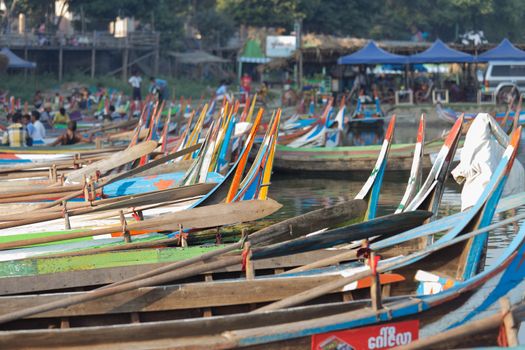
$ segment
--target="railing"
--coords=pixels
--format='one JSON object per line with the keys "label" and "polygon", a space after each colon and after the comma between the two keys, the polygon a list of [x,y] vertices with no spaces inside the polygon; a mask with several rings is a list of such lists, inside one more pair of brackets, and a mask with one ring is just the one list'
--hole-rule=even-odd
{"label": "railing", "polygon": [[97,31],[86,33],[76,33],[72,35],[66,35],[59,33],[28,33],[22,34],[16,33],[0,34],[0,47],[78,47],[101,48],[116,48],[153,47],[157,46],[159,41],[159,33],[155,32],[131,32],[125,37],[117,38],[108,32]]}

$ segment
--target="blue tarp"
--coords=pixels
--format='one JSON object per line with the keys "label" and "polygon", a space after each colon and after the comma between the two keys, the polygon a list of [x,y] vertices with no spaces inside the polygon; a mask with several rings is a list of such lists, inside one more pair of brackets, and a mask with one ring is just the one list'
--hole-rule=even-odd
{"label": "blue tarp", "polygon": [[483,53],[478,56],[478,61],[484,62],[488,61],[509,60],[507,61],[525,60],[525,51],[519,49],[514,46],[509,40],[505,38],[501,42],[498,46]]}
{"label": "blue tarp", "polygon": [[466,53],[456,50],[452,49],[449,47],[438,38],[428,49],[420,53],[409,56],[408,59],[410,63],[462,63],[467,62],[467,63],[475,61],[475,57]]}
{"label": "blue tarp", "polygon": [[357,64],[404,64],[408,63],[407,56],[398,55],[390,53],[380,48],[376,45],[374,41],[370,41],[366,46],[352,54],[338,58],[338,64],[350,64],[348,65]]}
{"label": "blue tarp", "polygon": [[32,69],[36,68],[36,63],[27,61],[21,58],[14,53],[8,48],[2,48],[4,49],[0,50],[0,54],[2,54],[8,57],[9,61],[8,68],[13,69],[23,69],[25,68]]}

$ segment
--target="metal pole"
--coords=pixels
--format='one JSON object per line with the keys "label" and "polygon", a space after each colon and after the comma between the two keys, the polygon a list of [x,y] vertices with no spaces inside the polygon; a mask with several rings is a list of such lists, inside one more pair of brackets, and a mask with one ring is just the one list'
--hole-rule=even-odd
{"label": "metal pole", "polygon": [[58,73],[58,78],[59,82],[62,82],[63,76],[63,50],[62,43],[60,43],[59,46],[59,53],[58,62],[59,66]]}
{"label": "metal pole", "polygon": [[91,78],[93,78],[95,77],[96,65],[96,36],[95,32],[93,32],[92,41],[91,61]]}
{"label": "metal pole", "polygon": [[128,41],[128,37],[126,36],[124,40],[124,48],[123,55],[122,60],[123,58],[122,65],[122,78],[125,82],[127,80],[128,62],[129,56]]}
{"label": "metal pole", "polygon": [[302,90],[303,63],[302,46],[302,19],[297,19],[294,26],[296,37],[296,45],[298,54],[297,71],[297,78],[296,76],[297,84],[299,90]]}

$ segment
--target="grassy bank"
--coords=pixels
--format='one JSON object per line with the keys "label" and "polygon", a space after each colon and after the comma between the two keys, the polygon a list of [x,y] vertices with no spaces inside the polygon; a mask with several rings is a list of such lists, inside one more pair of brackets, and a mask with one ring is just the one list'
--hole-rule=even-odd
{"label": "grassy bank", "polygon": [[[103,86],[112,88],[123,91],[130,96],[131,88],[128,83],[119,78],[107,76],[103,76],[92,78],[90,76],[79,74],[74,74],[65,76],[62,82],[59,82],[55,75],[32,75],[30,72],[25,78],[23,74],[14,74],[2,75],[0,78],[0,91],[9,91],[9,95],[13,95],[23,100],[27,100],[31,101],[34,93],[37,90],[48,92],[56,92],[62,90],[69,85],[75,84],[79,84],[96,87],[99,83]],[[201,95],[210,96],[217,86],[215,84],[207,82],[184,79],[179,79],[159,77],[168,81],[171,95],[189,97],[195,99],[199,99]],[[149,84],[149,77],[143,77],[143,94],[146,94]]]}

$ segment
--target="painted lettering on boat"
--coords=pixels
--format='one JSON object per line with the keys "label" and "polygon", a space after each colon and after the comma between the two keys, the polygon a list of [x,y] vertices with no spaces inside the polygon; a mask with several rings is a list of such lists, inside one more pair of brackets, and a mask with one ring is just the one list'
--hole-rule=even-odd
{"label": "painted lettering on boat", "polygon": [[368,345],[369,349],[381,349],[388,348],[401,345],[406,345],[412,341],[412,334],[410,331],[404,332],[397,332],[395,325],[381,328],[379,336],[373,337],[368,338]]}
{"label": "painted lettering on boat", "polygon": [[318,334],[312,336],[311,350],[343,350],[388,349],[402,345],[408,344],[418,338],[419,330],[419,320],[414,320],[381,325],[365,327],[355,329]]}

